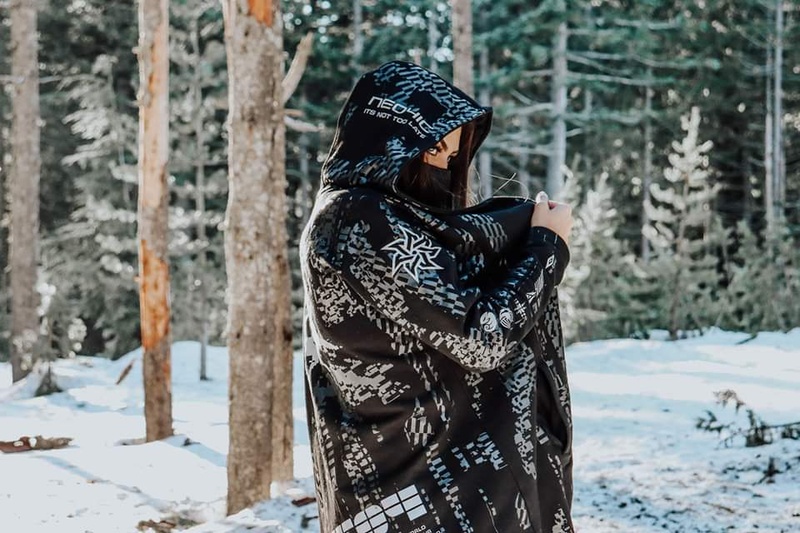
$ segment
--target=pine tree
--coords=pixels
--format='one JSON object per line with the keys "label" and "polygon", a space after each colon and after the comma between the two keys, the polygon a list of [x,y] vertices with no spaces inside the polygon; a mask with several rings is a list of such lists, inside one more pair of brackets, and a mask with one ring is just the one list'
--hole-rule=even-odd
{"label": "pine tree", "polygon": [[[627,294],[627,286],[634,281],[632,271],[627,267],[633,257],[631,253],[625,251],[624,243],[616,237],[615,230],[618,225],[616,204],[607,173],[601,173],[589,191],[582,192],[578,181],[573,174],[569,176],[564,189],[565,201],[574,206],[575,222],[570,239],[570,269],[564,280],[560,293],[564,314],[564,331],[566,339],[579,340],[619,336],[624,332],[619,326],[625,322],[622,310],[626,308],[620,296]],[[581,197],[585,197],[582,202],[577,201]]]}
{"label": "pine tree", "polygon": [[800,298],[800,254],[796,240],[791,234],[784,218],[780,216],[773,225],[767,227],[763,236],[753,231],[745,220],[738,222],[736,234],[739,247],[732,260],[732,275],[728,289],[733,306],[731,328],[756,333],[760,331],[787,331],[800,324],[800,307],[796,304]]}
{"label": "pine tree", "polygon": [[118,90],[131,81],[129,75],[119,68],[119,57],[102,53],[95,60],[89,72],[77,79],[65,82],[63,86],[76,109],[63,119],[81,143],[75,152],[64,157],[63,162],[67,167],[78,171],[75,183],[78,195],[69,221],[55,231],[45,248],[52,279],[57,291],[68,294],[80,311],[89,331],[100,337],[89,344],[94,353],[105,353],[114,358],[138,346],[139,322],[137,285],[134,280],[137,259],[136,226],[137,181],[136,176],[136,120],[131,111],[133,107],[132,92],[128,93]]}
{"label": "pine tree", "polygon": [[171,189],[175,196],[170,213],[170,227],[172,234],[170,254],[172,288],[173,332],[174,339],[195,339],[200,341],[200,379],[207,379],[206,348],[209,342],[219,344],[222,340],[226,318],[223,233],[221,227],[223,221],[227,186],[225,167],[227,157],[223,113],[227,111],[227,76],[221,6],[216,0],[187,0],[171,4],[171,42],[172,74],[171,93],[172,155],[170,159]]}
{"label": "pine tree", "polygon": [[650,222],[641,229],[654,247],[656,257],[648,269],[657,275],[663,288],[662,296],[656,304],[662,312],[671,339],[677,338],[678,331],[706,326],[714,311],[720,280],[717,270],[717,234],[713,232],[716,215],[711,209],[719,184],[712,185],[709,180],[708,153],[713,145],[711,141],[699,142],[700,113],[698,107],[693,107],[690,116],[682,116],[682,129],[687,133],[681,142],[673,142],[673,152],[669,157],[670,167],[664,170],[665,186],[655,183],[651,184],[651,195],[658,205],[648,202],[645,206]]}

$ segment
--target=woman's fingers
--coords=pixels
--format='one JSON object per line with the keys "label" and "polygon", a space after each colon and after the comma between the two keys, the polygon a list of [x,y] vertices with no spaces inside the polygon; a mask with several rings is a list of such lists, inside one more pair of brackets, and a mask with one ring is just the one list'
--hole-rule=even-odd
{"label": "woman's fingers", "polygon": [[549,200],[547,193],[545,191],[541,191],[535,196],[535,201],[537,204],[542,203],[546,203],[548,204],[548,208],[552,207],[551,203]]}
{"label": "woman's fingers", "polygon": [[536,195],[535,199],[535,203],[547,203],[549,209],[552,209],[562,202],[550,200],[546,192],[542,190]]}

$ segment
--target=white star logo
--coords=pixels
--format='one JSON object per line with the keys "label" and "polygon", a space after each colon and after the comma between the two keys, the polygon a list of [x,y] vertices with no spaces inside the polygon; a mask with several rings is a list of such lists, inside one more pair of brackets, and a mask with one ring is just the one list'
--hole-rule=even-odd
{"label": "white star logo", "polygon": [[381,248],[391,252],[392,268],[392,275],[396,276],[399,270],[403,269],[419,284],[419,273],[424,270],[440,270],[444,268],[434,262],[434,258],[439,254],[440,250],[428,243],[427,239],[423,236],[413,232],[405,226],[399,225],[399,229],[402,235]]}

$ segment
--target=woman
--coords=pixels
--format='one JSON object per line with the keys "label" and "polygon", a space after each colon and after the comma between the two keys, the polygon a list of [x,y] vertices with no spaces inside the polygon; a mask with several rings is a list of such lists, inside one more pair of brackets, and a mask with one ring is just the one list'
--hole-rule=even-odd
{"label": "woman", "polygon": [[369,532],[571,532],[572,467],[571,446],[572,425],[556,288],[570,259],[566,239],[572,224],[569,206],[544,200],[536,204],[521,198],[498,197],[467,208],[469,164],[489,131],[492,112],[437,75],[412,63],[394,60],[359,78],[339,116],[334,141],[323,165],[321,187],[300,245],[305,296],[304,337],[307,413],[321,528],[324,533]]}

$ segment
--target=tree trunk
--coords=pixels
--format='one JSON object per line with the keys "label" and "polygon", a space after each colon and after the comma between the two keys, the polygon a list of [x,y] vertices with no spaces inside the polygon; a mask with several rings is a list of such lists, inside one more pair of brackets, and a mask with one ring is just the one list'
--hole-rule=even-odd
{"label": "tree trunk", "polygon": [[474,96],[473,46],[472,23],[472,0],[452,0],[452,32],[454,57],[453,64],[453,84],[471,96]]}
{"label": "tree trunk", "polygon": [[[472,0],[451,0],[451,17],[454,60],[453,61],[453,84],[471,96],[475,95],[473,63],[472,22]],[[478,177],[475,172],[470,171],[469,182],[471,191],[480,191],[480,183],[476,181]]]}
{"label": "tree trunk", "polygon": [[41,167],[39,122],[40,118],[37,25],[36,3],[28,0],[14,0],[9,5],[11,30],[11,93],[12,107],[10,185],[10,236],[9,255],[11,302],[11,350],[12,380],[16,382],[25,377],[32,369],[39,328],[39,320],[37,309],[40,300],[36,288],[39,257],[39,187]]}
{"label": "tree trunk", "polygon": [[584,94],[584,107],[583,111],[584,117],[584,123],[583,127],[585,132],[583,141],[585,153],[584,178],[584,186],[581,187],[581,193],[575,202],[582,203],[585,198],[588,191],[592,189],[595,182],[594,171],[593,158],[596,152],[593,148],[598,143],[591,127],[594,110],[594,93],[591,88],[586,88]]}
{"label": "tree trunk", "polygon": [[[298,218],[300,227],[304,227],[309,219],[313,208],[314,192],[314,186],[315,180],[312,175],[309,163],[311,142],[308,132],[302,132],[299,136],[298,142],[299,174],[301,185],[296,196],[296,209],[299,208]],[[301,94],[301,108],[305,108],[307,101],[305,94]]]}
{"label": "tree trunk", "polygon": [[[491,152],[488,147],[483,146],[478,153],[478,163],[480,182],[482,189],[482,197],[485,199],[491,197],[493,192],[492,161],[492,157]],[[480,53],[479,62],[480,76],[482,81],[482,85],[479,96],[479,101],[483,106],[491,106],[491,90],[488,81],[490,73],[488,51],[485,46]]]}
{"label": "tree trunk", "polygon": [[[7,269],[8,264],[6,244],[8,241],[4,225],[0,223],[0,316],[5,315],[8,308],[8,298],[9,294],[8,290]],[[0,166],[0,220],[5,219],[6,207],[6,193],[8,186],[9,177],[5,166]],[[0,129],[0,161],[4,161],[7,150],[7,135],[5,129]],[[0,351],[0,362],[9,362],[10,354],[6,351]],[[0,118],[2,115],[2,110],[0,110]]]}
{"label": "tree trunk", "polygon": [[[652,174],[653,170],[653,137],[652,114],[653,110],[652,106],[653,90],[650,84],[645,87],[644,146],[643,177],[642,182],[643,200],[643,204],[649,204],[651,200],[650,188],[653,178]],[[646,236],[642,232],[641,245],[641,256],[644,263],[649,263],[651,255],[650,243]],[[642,222],[641,227],[644,227],[650,223],[646,210],[642,207]],[[652,69],[648,69],[648,80],[652,80]]]}
{"label": "tree trunk", "polygon": [[207,380],[208,307],[207,272],[207,249],[205,191],[205,167],[207,154],[205,147],[204,124],[205,115],[203,109],[201,67],[202,52],[200,48],[199,31],[200,18],[205,11],[200,9],[193,17],[190,24],[190,39],[193,57],[193,66],[192,88],[194,113],[193,122],[195,141],[195,179],[196,183],[195,200],[195,208],[198,214],[196,228],[199,247],[197,272],[200,284],[198,289],[200,304],[199,302],[200,356],[200,380]]}
{"label": "tree trunk", "polygon": [[557,34],[554,41],[553,54],[552,99],[553,106],[552,127],[552,145],[549,159],[546,191],[552,199],[559,199],[563,185],[563,169],[566,159],[566,124],[568,68],[567,61],[567,45],[568,31],[566,22],[561,22],[558,27]]}
{"label": "tree trunk", "polygon": [[354,80],[356,83],[362,74],[361,69],[361,61],[363,53],[363,12],[361,0],[353,0],[352,9],[353,7],[353,54],[351,58]]}
{"label": "tree trunk", "polygon": [[773,121],[774,133],[773,143],[774,141],[773,155],[774,159],[773,170],[775,178],[773,191],[779,217],[782,218],[785,214],[785,183],[786,179],[784,155],[783,128],[783,41],[784,25],[783,0],[775,0],[775,38],[774,71],[773,79],[774,83],[773,95],[774,99],[774,117]]}
{"label": "tree trunk", "polygon": [[292,468],[275,461],[291,462],[291,394],[291,353],[290,289],[285,212],[285,134],[282,86],[283,70],[283,42],[280,5],[270,0],[223,0],[229,81],[229,187],[225,235],[226,269],[229,287],[229,307],[227,333],[230,362],[230,418],[227,513],[232,514],[270,496],[270,483]]}
{"label": "tree trunk", "polygon": [[773,110],[772,59],[772,48],[768,46],[767,53],[765,99],[765,119],[764,142],[764,193],[763,197],[764,203],[766,223],[768,229],[771,230],[775,221],[775,200],[774,185],[775,181],[774,160],[773,152],[774,148]]}
{"label": "tree trunk", "polygon": [[168,0],[139,0],[139,32],[138,55],[140,83],[139,95],[138,216],[139,285],[145,403],[146,439],[149,443],[172,435],[169,280],[168,253],[169,232],[168,223],[168,208],[169,194],[167,182],[168,138],[168,86],[169,68],[168,45]]}
{"label": "tree trunk", "polygon": [[431,9],[428,11],[427,22],[428,48],[429,71],[430,70],[435,73],[438,73],[438,62],[436,58],[436,52],[439,46],[439,39],[440,37],[437,25],[437,19],[438,13],[435,9]]}

